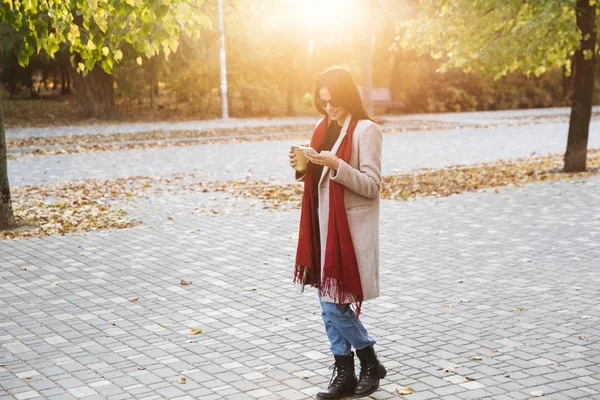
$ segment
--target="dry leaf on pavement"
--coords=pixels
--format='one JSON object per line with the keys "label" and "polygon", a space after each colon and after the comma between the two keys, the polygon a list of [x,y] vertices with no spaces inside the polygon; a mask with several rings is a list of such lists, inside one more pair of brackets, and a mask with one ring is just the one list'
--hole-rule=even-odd
{"label": "dry leaf on pavement", "polygon": [[396,391],[399,395],[408,395],[413,393],[413,392],[412,388],[408,387],[398,387],[397,386]]}

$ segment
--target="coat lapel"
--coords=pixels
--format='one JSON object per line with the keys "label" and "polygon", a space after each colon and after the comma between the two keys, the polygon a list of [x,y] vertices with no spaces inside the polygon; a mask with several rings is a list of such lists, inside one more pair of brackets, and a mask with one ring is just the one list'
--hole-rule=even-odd
{"label": "coat lapel", "polygon": [[[343,125],[338,138],[331,150],[331,153],[336,154],[340,146],[342,141],[346,135],[352,116],[348,114]],[[319,186],[320,186],[325,177],[329,172],[330,167],[324,166],[319,182]],[[331,123],[337,123],[335,120]]]}

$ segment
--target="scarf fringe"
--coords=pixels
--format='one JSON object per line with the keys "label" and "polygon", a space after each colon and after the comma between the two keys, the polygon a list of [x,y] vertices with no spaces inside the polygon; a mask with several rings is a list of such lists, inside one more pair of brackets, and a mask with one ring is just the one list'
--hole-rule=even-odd
{"label": "scarf fringe", "polygon": [[339,285],[340,281],[334,278],[324,278],[320,287],[321,296],[325,296],[333,299],[335,303],[340,304],[346,304],[347,300],[351,300],[351,304],[358,319],[361,313],[362,305],[364,298],[359,298],[355,295],[346,291]]}
{"label": "scarf fringe", "polygon": [[[310,268],[304,265],[296,265],[294,273],[293,283],[298,284],[304,284],[308,285],[312,287],[318,287],[318,282],[311,277],[315,274],[310,274]],[[306,280],[303,279],[306,270],[308,273]]]}
{"label": "scarf fringe", "polygon": [[294,273],[293,283],[298,284],[300,284],[305,283],[303,278],[305,269],[308,267],[304,265],[296,265]]}

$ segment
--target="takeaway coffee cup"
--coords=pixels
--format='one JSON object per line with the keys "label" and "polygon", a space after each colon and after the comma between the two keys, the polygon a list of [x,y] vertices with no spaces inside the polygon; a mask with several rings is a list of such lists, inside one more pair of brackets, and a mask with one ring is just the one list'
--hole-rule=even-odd
{"label": "takeaway coffee cup", "polygon": [[292,145],[291,148],[294,153],[296,157],[296,164],[294,167],[295,170],[299,172],[303,172],[307,170],[307,159],[303,151],[299,149],[299,145]]}

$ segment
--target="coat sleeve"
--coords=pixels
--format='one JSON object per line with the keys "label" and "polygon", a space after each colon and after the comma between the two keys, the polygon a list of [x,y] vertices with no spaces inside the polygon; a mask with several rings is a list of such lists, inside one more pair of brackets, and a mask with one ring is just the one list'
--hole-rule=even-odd
{"label": "coat sleeve", "polygon": [[341,184],[360,195],[372,199],[378,198],[381,188],[381,172],[382,150],[382,142],[383,136],[381,130],[376,124],[372,124],[363,132],[358,139],[359,161],[359,169],[354,168],[341,159],[338,171],[331,170],[330,175],[331,179]]}

